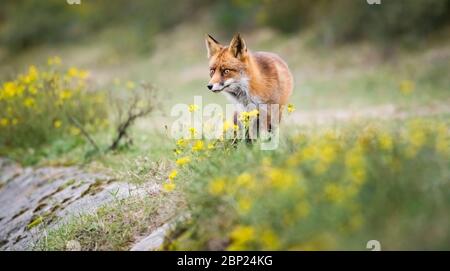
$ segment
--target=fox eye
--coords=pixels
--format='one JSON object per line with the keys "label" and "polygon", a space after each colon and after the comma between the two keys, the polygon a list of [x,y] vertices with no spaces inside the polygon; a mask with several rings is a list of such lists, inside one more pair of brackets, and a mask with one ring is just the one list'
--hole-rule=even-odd
{"label": "fox eye", "polygon": [[228,74],[230,71],[230,69],[225,69],[223,72],[224,75]]}
{"label": "fox eye", "polygon": [[212,77],[215,71],[214,69],[210,69],[210,77]]}

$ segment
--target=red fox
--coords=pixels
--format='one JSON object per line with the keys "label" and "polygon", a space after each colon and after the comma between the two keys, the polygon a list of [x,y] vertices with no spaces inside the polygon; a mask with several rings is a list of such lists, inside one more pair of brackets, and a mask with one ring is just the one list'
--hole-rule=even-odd
{"label": "red fox", "polygon": [[[234,103],[238,105],[241,109],[247,111],[250,107],[257,108],[262,104],[269,106],[278,106],[279,112],[279,119],[275,121],[281,121],[281,113],[289,98],[292,92],[293,86],[293,77],[286,63],[277,54],[266,52],[252,52],[247,49],[245,42],[240,34],[236,34],[233,38],[228,46],[223,46],[210,35],[206,35],[206,44],[209,61],[210,80],[207,86],[208,89],[214,92],[223,92]],[[270,131],[274,123],[271,123],[270,110],[267,110],[267,127]]]}

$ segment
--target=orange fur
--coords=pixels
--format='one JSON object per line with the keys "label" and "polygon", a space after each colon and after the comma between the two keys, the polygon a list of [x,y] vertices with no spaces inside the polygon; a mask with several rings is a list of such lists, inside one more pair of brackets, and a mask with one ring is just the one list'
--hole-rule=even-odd
{"label": "orange fur", "polygon": [[267,104],[272,105],[277,103],[280,107],[280,118],[283,107],[287,104],[293,88],[293,78],[286,63],[280,57],[275,54],[266,52],[252,52],[248,50],[243,39],[238,33],[233,38],[229,46],[224,46],[208,35],[206,38],[206,44],[208,52],[210,73],[211,79],[208,84],[208,87],[215,92],[224,92],[233,100],[238,104],[246,107],[250,104],[258,105],[261,104]]}

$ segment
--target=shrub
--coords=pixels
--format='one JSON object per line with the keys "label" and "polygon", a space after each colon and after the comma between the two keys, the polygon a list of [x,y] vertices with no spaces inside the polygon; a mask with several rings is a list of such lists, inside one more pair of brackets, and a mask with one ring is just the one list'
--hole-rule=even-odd
{"label": "shrub", "polygon": [[365,0],[348,0],[336,1],[320,0],[316,1],[296,0],[277,1],[269,0],[263,2],[250,0],[249,1],[238,0],[225,3],[220,2],[215,5],[216,20],[221,28],[233,32],[240,28],[250,27],[267,26],[286,33],[293,33],[311,26],[315,27],[318,37],[333,42],[344,42],[362,39],[367,39],[382,43],[397,40],[415,41],[441,27],[448,25],[448,16],[450,12],[450,2],[446,0],[432,0],[428,1],[414,0],[382,1],[382,5],[369,5]]}
{"label": "shrub", "polygon": [[39,68],[33,65],[29,67],[27,72],[19,75],[13,80],[5,82],[1,85],[0,92],[0,138],[0,148],[5,149],[16,147],[37,147],[58,138],[69,137],[79,137],[82,130],[91,132],[103,129],[108,125],[107,106],[105,102],[105,92],[90,90],[88,84],[88,72],[74,67],[67,69],[60,68],[61,60],[57,57],[49,59],[49,66]]}
{"label": "shrub", "polygon": [[[364,249],[368,240],[375,239],[380,241],[383,249],[448,249],[450,237],[448,233],[448,209],[450,196],[448,186],[450,142],[448,121],[414,119],[396,128],[397,123],[380,125],[368,124],[355,124],[327,130],[304,132],[288,137],[279,150],[273,152],[261,151],[256,147],[239,146],[235,149],[216,144],[214,148],[194,148],[199,145],[206,146],[210,144],[186,141],[178,142],[179,161],[177,170],[173,171],[169,177],[185,193],[191,218],[179,226],[168,240],[165,248],[180,250],[216,249],[239,250],[295,250]],[[167,190],[177,189],[171,185]]]}
{"label": "shrub", "polygon": [[3,19],[0,30],[0,42],[11,50],[20,50],[38,44],[49,42],[55,42],[67,39],[71,37],[80,37],[80,33],[79,22],[88,18],[83,16],[82,10],[85,9],[83,5],[77,7],[69,5],[65,1],[51,0],[45,2],[33,0],[15,1],[9,0],[2,4],[2,11],[0,11],[0,15]]}
{"label": "shrub", "polygon": [[204,4],[205,0],[197,0],[185,1],[177,0],[170,4],[178,8],[167,8],[167,1],[131,1],[119,0],[106,2],[99,0],[81,1],[81,5],[70,5],[64,0],[50,0],[46,1],[32,0],[24,0],[20,1],[6,0],[2,5],[0,12],[0,43],[12,51],[19,51],[35,45],[78,40],[98,30],[118,25],[128,27],[127,32],[131,37],[135,32],[139,37],[140,47],[148,43],[156,32],[169,29],[190,16]]}
{"label": "shrub", "polygon": [[170,2],[175,8],[167,8],[167,1],[129,1],[119,0],[106,2],[97,0],[83,1],[81,5],[68,5],[65,1],[57,0],[40,1],[36,0],[25,0],[21,1],[5,0],[0,11],[0,42],[11,50],[20,50],[34,45],[51,42],[72,41],[103,28],[111,27],[111,23],[127,27],[127,33],[132,37],[138,35],[137,46],[148,47],[154,34],[171,28],[176,25],[196,19],[199,13],[210,13],[219,30],[232,33],[263,26],[270,27],[286,33],[293,33],[304,29],[308,26],[316,26],[318,36],[338,42],[364,38],[385,42],[400,39],[414,40],[439,28],[447,25],[450,12],[450,2],[446,0],[410,0],[382,1],[382,5],[368,5],[365,0],[343,0],[339,1],[319,0],[315,1],[299,0],[267,1],[245,0],[221,1],[191,0],[187,1],[178,0]]}
{"label": "shrub", "polygon": [[322,29],[327,33],[331,32],[335,41],[340,42],[364,38],[383,43],[395,40],[416,41],[440,27],[445,26],[448,22],[447,18],[450,13],[450,2],[446,0],[414,1],[403,0],[393,1],[382,1],[382,5],[369,5],[364,1],[343,0],[345,1],[331,2],[321,8],[326,10],[328,23],[326,29]]}

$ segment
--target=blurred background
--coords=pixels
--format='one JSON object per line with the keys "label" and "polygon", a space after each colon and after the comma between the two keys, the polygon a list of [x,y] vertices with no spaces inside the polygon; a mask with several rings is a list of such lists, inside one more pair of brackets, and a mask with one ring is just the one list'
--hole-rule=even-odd
{"label": "blurred background", "polygon": [[150,50],[156,34],[172,29],[181,24],[196,21],[206,16],[205,26],[221,35],[229,35],[238,30],[247,33],[262,28],[270,28],[285,34],[293,34],[313,28],[317,31],[313,39],[316,44],[330,46],[345,42],[350,42],[365,39],[385,45],[394,42],[403,42],[410,45],[419,42],[423,42],[423,38],[437,31],[449,22],[449,0],[431,0],[427,1],[413,0],[383,1],[382,5],[370,5],[364,0],[317,1],[297,0],[274,1],[270,0],[258,1],[254,0],[210,1],[201,0],[173,1],[169,7],[165,1],[132,1],[118,0],[107,2],[97,0],[81,1],[81,5],[71,5],[63,0],[51,0],[43,2],[36,0],[25,0],[19,1],[5,0],[0,14],[2,45],[10,51],[17,52],[37,45],[52,44],[60,42],[75,42],[106,29],[126,28],[130,37],[135,36],[135,38],[125,40],[140,48],[143,52]]}
{"label": "blurred background", "polygon": [[[419,93],[421,101],[429,99],[430,91],[442,98],[443,93],[429,84],[434,84],[441,89],[448,84],[448,44],[450,15],[450,0],[408,0],[382,1],[382,5],[370,5],[364,0],[317,1],[297,0],[274,1],[238,0],[226,1],[186,0],[174,0],[168,5],[166,1],[133,1],[117,0],[113,1],[85,0],[79,5],[70,5],[64,0],[39,1],[35,0],[4,0],[0,12],[0,79],[9,79],[29,64],[45,63],[47,58],[56,55],[62,58],[64,62],[91,70],[98,83],[102,86],[112,84],[114,79],[129,78],[133,80],[146,80],[154,83],[169,93],[176,93],[169,102],[186,101],[194,95],[201,95],[208,101],[222,102],[222,96],[209,94],[204,86],[207,79],[206,55],[204,45],[204,34],[209,33],[226,44],[235,32],[241,32],[247,40],[250,49],[273,51],[285,58],[293,71],[296,80],[295,103],[304,108],[321,106],[364,105],[370,101],[377,103],[390,101],[397,98],[399,81],[414,78],[428,90]],[[343,94],[352,95],[352,100],[342,100]],[[330,95],[337,99],[321,99]],[[395,74],[388,68],[395,67]]]}

